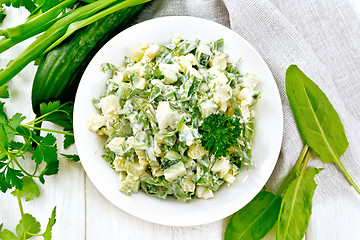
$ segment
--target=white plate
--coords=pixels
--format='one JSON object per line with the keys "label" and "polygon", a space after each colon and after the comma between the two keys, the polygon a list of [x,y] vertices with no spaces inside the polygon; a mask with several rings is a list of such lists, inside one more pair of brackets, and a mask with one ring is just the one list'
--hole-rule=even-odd
{"label": "white plate", "polygon": [[[87,68],[80,83],[76,96],[74,114],[74,127],[76,146],[83,166],[88,176],[98,190],[111,202],[124,211],[141,219],[160,224],[176,226],[186,226],[206,224],[222,219],[232,214],[247,204],[262,188],[270,176],[277,161],[281,145],[283,128],[282,108],[280,98],[276,84],[268,67],[262,58],[252,46],[240,36],[226,27],[210,21],[192,17],[178,16],[153,19],[133,26],[123,31],[107,43],[94,57]],[[236,62],[241,57],[240,72],[244,74],[248,72],[254,73],[259,76],[261,80],[257,88],[261,93],[261,98],[256,107],[255,134],[253,145],[253,159],[257,167],[243,168],[237,178],[236,182],[229,187],[223,186],[216,192],[214,198],[208,200],[196,199],[186,203],[182,203],[171,197],[165,200],[149,196],[142,192],[128,196],[119,192],[119,180],[118,175],[101,156],[103,152],[103,140],[96,134],[87,130],[87,118],[97,112],[92,103],[92,99],[101,96],[105,89],[105,76],[100,70],[100,65],[106,61],[118,65],[122,63],[130,48],[143,43],[164,43],[169,41],[174,34],[178,34],[185,39],[191,40],[200,39],[205,42],[210,42],[221,38],[225,40],[224,52],[228,54],[230,62]]]}

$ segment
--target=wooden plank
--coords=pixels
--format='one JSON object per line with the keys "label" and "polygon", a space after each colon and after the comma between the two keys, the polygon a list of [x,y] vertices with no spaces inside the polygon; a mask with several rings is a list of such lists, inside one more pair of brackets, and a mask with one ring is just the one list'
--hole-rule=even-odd
{"label": "wooden plank", "polygon": [[360,239],[360,233],[359,223],[360,217],[360,207],[359,202],[360,198],[358,194],[354,189],[349,187],[339,194],[329,199],[324,200],[322,203],[313,206],[313,212],[310,221],[308,230],[306,234],[308,240],[314,239],[318,240],[327,239]]}

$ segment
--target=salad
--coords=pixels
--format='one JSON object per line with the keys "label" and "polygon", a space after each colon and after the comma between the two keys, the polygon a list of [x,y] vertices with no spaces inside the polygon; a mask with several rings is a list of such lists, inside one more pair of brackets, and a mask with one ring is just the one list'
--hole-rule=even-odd
{"label": "salad", "polygon": [[224,41],[221,39],[207,44],[199,40],[189,41],[175,35],[169,43],[161,45],[154,43],[141,45],[131,49],[122,66],[116,66],[110,63],[104,63],[101,67],[107,76],[105,93],[98,99],[93,100],[95,106],[100,112],[88,118],[88,129],[107,138],[105,145],[106,153],[102,156],[120,176],[121,192],[129,195],[142,190],[147,194],[165,199],[169,195],[184,201],[196,198],[208,199],[214,197],[214,193],[224,184],[231,185],[243,165],[251,165],[251,142],[254,135],[254,107],[260,95],[255,89],[259,78],[250,73],[243,75],[237,70],[237,64],[226,61],[228,57],[223,51]]}

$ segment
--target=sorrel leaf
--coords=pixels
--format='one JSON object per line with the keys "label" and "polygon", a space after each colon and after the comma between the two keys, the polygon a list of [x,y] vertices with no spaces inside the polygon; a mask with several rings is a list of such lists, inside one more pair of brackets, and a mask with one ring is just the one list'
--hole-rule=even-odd
{"label": "sorrel leaf", "polygon": [[309,220],[312,210],[312,198],[317,185],[314,180],[315,175],[321,171],[315,168],[307,170],[304,174],[300,174],[295,180],[293,180],[285,192],[281,205],[277,227],[277,231],[276,236],[277,240],[288,240],[292,239],[296,240],[301,239],[304,235],[308,226]]}
{"label": "sorrel leaf", "polygon": [[281,201],[281,197],[273,194],[273,193],[264,190],[259,193],[252,201],[243,208],[237,212],[232,216],[228,225],[226,229],[225,236],[224,240],[249,240],[262,239],[271,229],[274,225],[278,217],[280,209]]}
{"label": "sorrel leaf", "polygon": [[338,165],[350,183],[360,194],[360,190],[351,178],[342,164],[340,158],[346,150],[349,144],[345,134],[344,128],[339,116],[322,90],[310,79],[295,65],[291,65],[287,70],[286,75],[286,91],[295,120],[302,138],[309,147],[319,155],[323,163],[333,162],[338,164]]}

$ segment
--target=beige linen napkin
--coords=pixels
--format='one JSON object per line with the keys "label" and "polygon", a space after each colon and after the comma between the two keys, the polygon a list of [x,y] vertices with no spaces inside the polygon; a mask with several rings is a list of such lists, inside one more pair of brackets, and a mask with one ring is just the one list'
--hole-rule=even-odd
{"label": "beige linen napkin", "polygon": [[[337,0],[310,0],[306,1],[298,0],[293,1],[281,0],[156,0],[147,7],[137,21],[143,21],[155,17],[177,15],[189,15],[208,19],[229,27],[242,36],[253,45],[266,61],[273,74],[280,92],[283,106],[284,128],[283,143],[277,165],[271,177],[266,185],[268,189],[275,191],[296,161],[303,145],[293,118],[285,92],[285,74],[287,67],[291,64],[296,64],[324,91],[339,114],[345,128],[350,145],[341,159],[346,168],[355,181],[360,185],[360,54],[360,23],[347,1]],[[310,165],[326,168],[315,178],[318,185],[314,198],[315,203],[335,194],[350,186],[337,167],[333,163],[323,166],[318,158],[314,157]]]}

